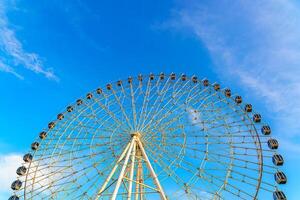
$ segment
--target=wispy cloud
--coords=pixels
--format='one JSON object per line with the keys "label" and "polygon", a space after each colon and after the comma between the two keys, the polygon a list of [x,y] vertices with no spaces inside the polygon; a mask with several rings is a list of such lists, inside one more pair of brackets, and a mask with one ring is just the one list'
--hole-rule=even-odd
{"label": "wispy cloud", "polygon": [[163,25],[178,30],[188,30],[194,33],[207,48],[214,62],[217,67],[216,71],[225,78],[234,81],[253,94],[257,94],[258,100],[265,103],[265,105],[274,116],[276,129],[282,136],[289,137],[299,137],[300,123],[297,122],[300,116],[300,15],[300,7],[295,1],[289,0],[266,0],[242,1],[214,0],[212,1],[188,1],[177,6],[173,11],[173,17]]}
{"label": "wispy cloud", "polygon": [[10,28],[8,19],[6,15],[7,8],[4,2],[0,2],[0,43],[1,55],[2,59],[0,59],[0,71],[10,73],[14,75],[20,79],[24,79],[23,75],[21,75],[17,72],[17,68],[21,66],[25,68],[38,74],[42,74],[49,79],[56,80],[57,82],[58,78],[54,73],[52,69],[44,67],[41,59],[38,54],[25,51],[21,42],[17,39],[15,31],[11,28]]}

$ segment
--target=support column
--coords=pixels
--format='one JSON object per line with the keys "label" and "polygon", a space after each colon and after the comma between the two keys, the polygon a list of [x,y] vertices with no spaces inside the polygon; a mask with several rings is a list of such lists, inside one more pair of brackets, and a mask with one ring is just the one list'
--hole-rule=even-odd
{"label": "support column", "polygon": [[167,199],[162,188],[155,172],[148,158],[141,142],[138,138],[137,140],[137,143],[146,162],[148,168],[149,168],[152,178],[153,178],[156,185],[160,193],[160,195],[163,200],[167,200]]}
{"label": "support column", "polygon": [[114,192],[113,193],[111,200],[115,200],[120,186],[124,177],[124,175],[126,168],[128,164],[128,161],[132,151],[133,147],[133,146],[136,142],[136,141],[135,137],[133,137],[130,143],[130,146],[127,152],[127,154],[125,158],[123,166],[121,170],[121,172],[117,181]]}
{"label": "support column", "polygon": [[133,152],[131,158],[131,165],[129,181],[128,194],[128,198],[126,199],[131,200],[132,191],[132,187],[134,175],[135,158],[136,154],[136,142],[134,142],[133,148]]}
{"label": "support column", "polygon": [[97,198],[96,199],[100,198],[99,197],[106,188],[107,185],[111,179],[114,174],[116,170],[119,165],[119,164],[123,159],[126,153],[127,152],[130,145],[130,144],[129,142],[119,158],[112,170],[109,175],[106,179],[100,190],[99,190],[97,194]]}

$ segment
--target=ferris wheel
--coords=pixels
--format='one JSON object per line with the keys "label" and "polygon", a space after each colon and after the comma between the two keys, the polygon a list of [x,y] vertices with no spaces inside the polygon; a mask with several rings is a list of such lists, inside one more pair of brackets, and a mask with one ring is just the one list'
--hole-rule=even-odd
{"label": "ferris wheel", "polygon": [[227,88],[222,89],[218,83],[211,83],[206,79],[200,80],[195,76],[189,77],[184,74],[177,76],[173,73],[169,75],[161,74],[140,75],[108,84],[104,87],[99,88],[74,102],[58,115],[56,120],[50,122],[47,127],[39,133],[39,137],[31,145],[31,151],[23,156],[24,163],[16,170],[18,177],[11,185],[14,193],[8,200],[31,199],[133,199],[137,200],[152,199],[231,199],[268,199],[283,200],[287,198],[278,185],[287,183],[287,177],[280,169],[284,162],[283,158],[277,151],[279,145],[277,140],[270,136],[271,128],[262,121],[261,115],[253,110],[251,104],[243,103],[242,97],[234,94]]}

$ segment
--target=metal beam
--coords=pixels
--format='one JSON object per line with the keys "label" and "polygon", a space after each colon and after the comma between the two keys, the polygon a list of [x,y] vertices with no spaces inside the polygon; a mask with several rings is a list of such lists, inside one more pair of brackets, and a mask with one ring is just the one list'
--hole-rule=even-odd
{"label": "metal beam", "polygon": [[148,168],[149,168],[152,178],[153,178],[156,185],[160,193],[160,195],[163,200],[167,200],[167,199],[163,190],[162,186],[161,186],[157,176],[149,160],[143,147],[143,145],[139,139],[138,137],[137,140],[136,139],[138,145],[145,160]]}
{"label": "metal beam", "polygon": [[121,172],[117,181],[114,192],[113,193],[111,200],[115,200],[119,189],[123,179],[125,172],[126,169],[128,164],[129,158],[131,154],[133,147],[136,142],[136,137],[134,136],[129,144],[130,144],[130,146],[128,150],[124,161],[123,166],[121,170]]}

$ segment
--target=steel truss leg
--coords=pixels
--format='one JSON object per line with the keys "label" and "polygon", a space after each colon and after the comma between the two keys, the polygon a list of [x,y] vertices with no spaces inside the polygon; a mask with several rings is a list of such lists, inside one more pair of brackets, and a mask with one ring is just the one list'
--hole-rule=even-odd
{"label": "steel truss leg", "polygon": [[106,179],[100,190],[99,190],[97,194],[98,194],[96,199],[100,198],[99,197],[106,188],[107,185],[111,179],[114,174],[116,170],[119,165],[119,164],[123,159],[130,145],[130,143],[128,143],[128,144],[124,150],[116,163],[108,177]]}
{"label": "steel truss leg", "polygon": [[160,193],[161,199],[166,200],[167,200],[167,199],[164,192],[162,187],[161,186],[156,174],[148,158],[141,142],[138,138],[137,140],[137,143],[146,162],[148,168],[149,168],[152,178],[153,178],[156,185]]}
{"label": "steel truss leg", "polygon": [[112,195],[111,200],[115,200],[117,196],[120,186],[127,172],[125,173],[126,169],[128,169],[130,155],[131,157],[131,161],[129,176],[129,183],[127,200],[131,200],[132,193],[133,189],[132,186],[134,177],[135,157],[137,157],[138,162],[136,178],[135,198],[136,200],[140,197],[141,200],[142,200],[144,193],[143,195],[142,175],[143,177],[142,170],[143,165],[142,162],[143,159],[148,168],[162,200],[167,200],[166,196],[161,186],[157,176],[149,160],[142,143],[139,138],[140,137],[133,136],[131,141],[128,144],[124,150],[110,173],[106,179],[104,183],[98,193],[96,199],[98,199],[105,190],[108,184],[119,166],[121,161],[124,160],[124,162],[120,173],[114,190]]}
{"label": "steel truss leg", "polygon": [[135,158],[136,154],[136,142],[134,142],[133,148],[133,152],[131,158],[131,164],[129,181],[128,194],[128,198],[126,199],[131,200],[132,191],[132,187],[134,175]]}
{"label": "steel truss leg", "polygon": [[114,192],[113,193],[111,200],[115,200],[120,186],[124,177],[125,171],[127,167],[130,155],[131,155],[132,150],[135,143],[135,139],[134,137],[130,143],[130,146],[128,150],[126,155],[125,160],[122,167],[121,172],[117,181]]}

